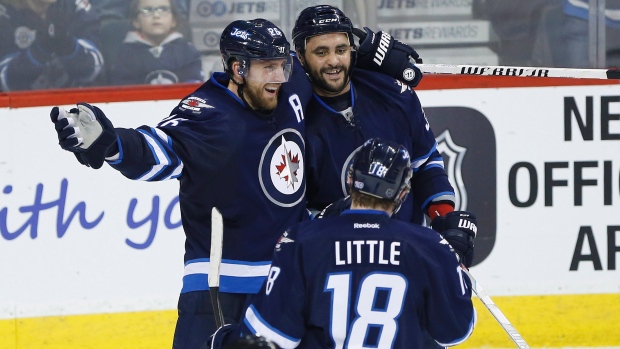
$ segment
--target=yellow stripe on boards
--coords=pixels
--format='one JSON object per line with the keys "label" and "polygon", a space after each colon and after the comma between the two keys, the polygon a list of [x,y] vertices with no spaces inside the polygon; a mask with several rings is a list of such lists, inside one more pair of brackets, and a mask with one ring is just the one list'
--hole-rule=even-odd
{"label": "yellow stripe on boards", "polygon": [[[0,349],[143,349],[170,349],[177,316],[176,310],[144,312],[32,318],[23,318],[0,321]],[[620,294],[596,295],[542,296],[492,297],[497,305],[532,348],[591,347],[620,347]],[[478,312],[478,322],[473,334],[467,342],[453,348],[516,348],[516,346],[480,301],[476,297],[473,301]]]}
{"label": "yellow stripe on boards", "polygon": [[[528,296],[510,297],[491,297],[502,312],[521,335],[531,348],[592,347],[603,347],[620,346],[620,294],[601,294],[597,295]],[[468,348],[516,348],[516,345],[478,298],[473,298],[474,304],[478,313],[478,322],[473,334],[466,342],[453,348],[463,349]]]}
{"label": "yellow stripe on boards", "polygon": [[166,311],[158,311],[106,314],[97,314],[55,317],[21,318],[15,320],[0,320],[0,349],[112,349],[168,349],[172,347],[172,339],[177,317],[176,309]]}

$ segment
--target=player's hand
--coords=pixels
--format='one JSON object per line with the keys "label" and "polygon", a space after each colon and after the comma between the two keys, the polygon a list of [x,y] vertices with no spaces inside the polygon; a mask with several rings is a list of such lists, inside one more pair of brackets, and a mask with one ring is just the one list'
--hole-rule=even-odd
{"label": "player's hand", "polygon": [[99,108],[90,105],[86,103],[78,103],[77,108],[73,108],[68,112],[62,108],[56,107],[52,108],[50,115],[52,121],[58,134],[59,144],[64,150],[73,152],[80,163],[87,166],[97,169],[101,167],[104,161],[106,156],[111,156],[116,150],[117,135],[111,122]]}
{"label": "player's hand", "polygon": [[422,63],[422,60],[414,49],[408,45],[394,39],[389,33],[381,31],[376,33],[364,26],[364,30],[354,27],[353,32],[359,39],[358,56],[356,66],[363,69],[371,70],[381,72],[387,75],[404,82],[411,87],[417,86],[422,78],[422,73],[415,63]]}
{"label": "player's hand", "polygon": [[477,222],[474,214],[464,211],[453,211],[444,216],[440,216],[434,219],[431,224],[432,228],[441,234],[450,245],[459,258],[459,260],[465,267],[469,268],[472,264],[474,256],[474,242],[477,232]]}

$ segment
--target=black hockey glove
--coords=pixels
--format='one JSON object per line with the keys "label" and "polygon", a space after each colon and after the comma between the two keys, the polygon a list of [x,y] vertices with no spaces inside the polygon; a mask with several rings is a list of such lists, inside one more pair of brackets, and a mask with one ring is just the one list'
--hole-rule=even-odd
{"label": "black hockey glove", "polygon": [[381,31],[376,33],[364,26],[364,30],[354,27],[353,32],[359,39],[358,56],[356,66],[360,68],[380,72],[399,80],[411,87],[416,87],[422,78],[422,72],[414,63],[422,63],[422,60],[414,49],[408,45],[394,39],[389,33]]}
{"label": "black hockey glove", "polygon": [[431,222],[431,227],[442,235],[452,248],[459,258],[459,260],[465,267],[469,268],[472,264],[474,256],[474,242],[477,232],[477,222],[474,214],[464,211],[454,211],[442,216],[437,217]]}
{"label": "black hockey glove", "polygon": [[351,203],[351,199],[350,195],[349,195],[329,205],[318,214],[314,219],[319,219],[328,217],[339,216],[344,210],[350,209]]}
{"label": "black hockey glove", "polygon": [[73,108],[68,112],[57,107],[52,108],[50,115],[52,121],[58,134],[59,144],[62,149],[73,152],[80,163],[89,167],[97,169],[101,167],[106,157],[114,155],[118,152],[117,139],[117,135],[111,122],[99,108],[90,105],[86,103],[78,103],[77,108]]}

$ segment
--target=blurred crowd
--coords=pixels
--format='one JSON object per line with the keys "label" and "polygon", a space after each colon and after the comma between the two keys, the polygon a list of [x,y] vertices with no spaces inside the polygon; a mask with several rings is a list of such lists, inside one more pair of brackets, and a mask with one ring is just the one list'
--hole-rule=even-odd
{"label": "blurred crowd", "polygon": [[0,0],[0,86],[2,91],[27,90],[88,86],[146,84],[166,84],[204,81],[200,54],[188,39],[187,11],[188,1],[175,0]]}
{"label": "blurred crowd", "polygon": [[[149,84],[167,84],[204,81],[212,69],[203,69],[207,52],[200,52],[193,43],[190,23],[191,9],[200,9],[200,0],[0,0],[0,91],[31,90],[91,86]],[[529,0],[525,2],[510,0],[461,0],[473,7],[472,19],[488,21],[492,30],[492,41],[488,44],[500,65],[539,66],[590,68],[588,26],[588,0]],[[620,0],[606,0],[605,20],[606,34],[606,67],[620,67]],[[416,0],[392,3],[402,7],[404,3],[416,5]],[[406,25],[419,21],[417,17],[401,21]],[[225,6],[229,1],[211,1]],[[377,7],[386,6],[384,1],[377,1]],[[446,62],[425,60],[425,64]],[[424,46],[419,51],[424,59]],[[369,18],[360,14],[359,19]],[[467,65],[475,62],[460,62]],[[416,43],[409,43],[417,49]]]}

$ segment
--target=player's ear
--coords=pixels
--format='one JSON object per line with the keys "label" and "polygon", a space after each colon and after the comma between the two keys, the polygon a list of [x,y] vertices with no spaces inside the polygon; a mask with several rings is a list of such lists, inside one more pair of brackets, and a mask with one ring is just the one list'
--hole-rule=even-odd
{"label": "player's ear", "polygon": [[243,77],[241,76],[242,72],[242,70],[241,65],[239,61],[233,61],[231,65],[231,70],[233,73],[233,78],[236,82],[241,84],[243,81]]}
{"label": "player's ear", "polygon": [[301,50],[297,50],[296,53],[297,56],[301,64],[301,65],[305,67],[305,59],[303,55],[300,51]]}

